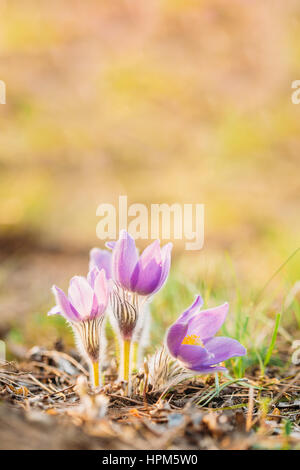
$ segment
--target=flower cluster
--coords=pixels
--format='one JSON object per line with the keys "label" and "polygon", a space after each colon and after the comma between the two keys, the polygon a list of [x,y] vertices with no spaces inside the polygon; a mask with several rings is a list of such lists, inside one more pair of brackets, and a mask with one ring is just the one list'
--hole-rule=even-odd
{"label": "flower cluster", "polygon": [[[163,286],[167,279],[170,269],[172,244],[168,243],[161,248],[158,240],[154,241],[139,255],[133,238],[123,229],[118,241],[107,243],[107,251],[96,248],[91,250],[89,272],[86,277],[76,276],[71,279],[67,296],[57,285],[52,288],[57,305],[51,309],[49,313],[63,315],[73,329],[79,351],[89,364],[94,386],[98,387],[101,382],[101,367],[105,351],[105,319],[108,318],[117,338],[117,351],[119,366],[119,379],[127,382],[130,391],[132,369],[138,366],[143,358],[144,349],[148,342],[151,317],[149,306],[153,297]],[[224,369],[219,363],[232,357],[245,355],[245,350],[239,342],[230,338],[214,336],[225,320],[228,310],[228,303],[208,310],[199,310],[203,303],[200,295],[195,301],[178,319],[169,329],[166,336],[166,351],[153,361],[153,371],[162,365],[169,364],[164,369],[176,379],[192,374],[209,373]],[[169,358],[166,363],[165,357]]]}

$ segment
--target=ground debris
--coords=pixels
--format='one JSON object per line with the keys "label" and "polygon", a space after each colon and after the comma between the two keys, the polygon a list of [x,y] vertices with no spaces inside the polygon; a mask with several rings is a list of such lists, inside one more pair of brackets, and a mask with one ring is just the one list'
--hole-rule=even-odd
{"label": "ground debris", "polygon": [[138,386],[131,397],[125,395],[125,384],[117,383],[113,369],[106,377],[105,385],[96,391],[92,391],[88,383],[88,372],[75,355],[56,350],[50,351],[36,347],[28,352],[22,362],[0,362],[0,449],[218,449],[291,448],[300,449],[300,375],[292,371],[283,377],[274,378],[271,371],[269,376],[257,377],[255,373],[240,380],[220,376],[217,390],[213,377],[188,378],[185,382],[160,392],[154,390],[138,392]]}

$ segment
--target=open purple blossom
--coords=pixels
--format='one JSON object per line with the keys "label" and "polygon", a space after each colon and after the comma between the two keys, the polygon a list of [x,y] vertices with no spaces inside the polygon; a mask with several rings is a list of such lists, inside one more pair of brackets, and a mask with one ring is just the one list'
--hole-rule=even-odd
{"label": "open purple blossom", "polygon": [[186,369],[200,373],[210,373],[227,369],[217,364],[233,357],[242,356],[246,354],[246,349],[236,340],[228,337],[214,336],[221,327],[224,322],[228,312],[229,306],[227,302],[220,306],[205,310],[200,311],[203,301],[199,294],[194,302],[177,320],[169,329],[167,333],[166,342],[169,351],[172,356],[181,362]]}
{"label": "open purple blossom", "polygon": [[52,289],[57,305],[50,310],[49,315],[58,314],[64,316],[71,326],[74,332],[78,348],[80,352],[91,364],[91,371],[94,378],[94,385],[99,386],[99,357],[103,350],[104,340],[100,341],[103,337],[103,322],[109,299],[109,288],[104,269],[100,270],[95,266],[88,273],[87,278],[80,276],[75,276],[71,279],[67,295],[58,287],[54,285]]}
{"label": "open purple blossom", "polygon": [[148,296],[160,290],[167,278],[170,269],[172,244],[168,243],[164,247],[160,248],[159,240],[156,240],[147,247],[139,257],[138,252],[134,240],[125,230],[121,230],[119,239],[113,248],[112,268],[113,278],[121,287],[125,289],[143,296]]}
{"label": "open purple blossom", "polygon": [[56,314],[60,314],[65,317],[68,321],[75,322],[90,320],[103,315],[106,309],[109,297],[108,286],[104,270],[99,271],[98,268],[94,268],[88,272],[87,278],[80,276],[75,276],[71,279],[68,291],[68,296],[58,287],[55,284],[52,288],[56,302],[56,306],[50,310],[49,315]]}
{"label": "open purple blossom", "polygon": [[112,280],[114,284],[114,288],[111,295],[111,302],[112,310],[118,325],[120,335],[124,341],[132,341],[136,331],[143,331],[140,327],[143,323],[143,307],[149,300],[154,293],[161,289],[167,278],[170,269],[172,244],[168,243],[164,247],[160,248],[159,239],[147,246],[140,256],[136,247],[134,239],[124,230],[122,230],[118,241],[109,245],[112,249]]}

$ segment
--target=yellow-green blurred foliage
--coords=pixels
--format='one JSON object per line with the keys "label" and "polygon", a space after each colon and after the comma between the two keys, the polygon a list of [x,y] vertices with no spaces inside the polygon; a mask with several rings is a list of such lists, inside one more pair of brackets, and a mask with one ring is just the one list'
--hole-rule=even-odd
{"label": "yellow-green blurred foliage", "polygon": [[[96,208],[101,202],[116,203],[120,194],[128,195],[129,203],[205,203],[205,246],[201,252],[184,253],[183,265],[191,277],[193,272],[204,273],[226,250],[237,266],[238,275],[247,282],[263,283],[298,245],[300,232],[299,199],[300,107],[291,103],[291,82],[300,78],[300,3],[296,0],[277,1],[211,0],[84,0],[1,0],[0,5],[0,79],[7,83],[7,105],[0,105],[0,229],[5,239],[28,232],[35,234],[42,244],[86,250],[100,242],[96,237]],[[288,282],[294,282],[299,276],[298,264],[292,263],[288,269]],[[59,270],[65,281],[74,265],[64,262]],[[50,288],[43,281],[43,289]]]}

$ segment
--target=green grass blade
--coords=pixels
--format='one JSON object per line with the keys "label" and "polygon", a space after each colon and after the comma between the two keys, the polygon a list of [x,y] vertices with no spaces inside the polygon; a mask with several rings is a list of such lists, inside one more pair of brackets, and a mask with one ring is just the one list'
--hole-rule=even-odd
{"label": "green grass blade", "polygon": [[269,363],[275,344],[277,338],[278,330],[280,322],[281,315],[279,312],[276,316],[275,325],[273,332],[272,338],[265,358],[264,365],[265,367]]}
{"label": "green grass blade", "polygon": [[[203,407],[207,405],[213,398],[217,397],[222,390],[226,387],[235,383],[242,382],[246,381],[248,379],[233,379],[223,384],[216,389],[215,388],[207,394],[200,398],[200,399],[196,404]],[[203,403],[201,403],[205,400],[207,400]]]}

